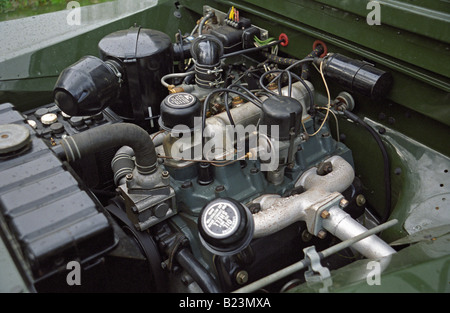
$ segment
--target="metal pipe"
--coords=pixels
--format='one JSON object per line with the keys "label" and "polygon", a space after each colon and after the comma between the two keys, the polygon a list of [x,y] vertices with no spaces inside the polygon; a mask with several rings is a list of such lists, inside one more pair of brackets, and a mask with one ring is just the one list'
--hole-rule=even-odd
{"label": "metal pipe", "polygon": [[[304,259],[300,261],[267,276],[248,285],[233,291],[233,293],[248,293],[253,292],[268,285],[277,281],[294,273],[305,268],[310,265],[309,259]],[[329,248],[323,251],[318,253],[321,260],[329,256],[353,245],[366,238],[382,231],[396,224],[397,224],[398,220],[394,219],[375,227],[360,234],[354,237],[344,241]]]}
{"label": "metal pipe", "polygon": [[294,187],[303,186],[305,190],[309,190],[316,189],[328,192],[342,192],[346,190],[352,183],[354,179],[354,171],[351,165],[340,156],[334,156],[326,160],[326,162],[331,162],[333,171],[323,176],[317,174],[317,168],[315,167],[308,170],[304,173],[296,183]]}
{"label": "metal pipe", "polygon": [[198,31],[198,36],[201,36],[203,31],[203,27],[207,21],[208,20],[213,17],[215,16],[215,15],[214,11],[210,11],[202,18],[199,24]]}
{"label": "metal pipe", "polygon": [[261,238],[279,231],[296,222],[301,221],[306,221],[309,232],[314,233],[314,225],[312,222],[316,213],[316,208],[326,204],[342,196],[338,193],[328,193],[320,190],[312,189],[301,194],[285,198],[278,198],[274,201],[265,201],[266,204],[272,202],[269,208],[261,204],[261,211],[253,215],[255,226],[253,238]]}
{"label": "metal pipe", "polygon": [[[260,201],[261,211],[253,215],[255,224],[254,238],[262,237],[276,232],[298,221],[305,221],[309,232],[316,235],[323,228],[327,230],[332,234],[342,240],[346,240],[366,231],[367,229],[333,203],[338,201],[343,197],[340,193],[347,189],[354,180],[354,171],[350,164],[338,155],[325,160],[332,163],[333,171],[324,176],[318,175],[315,167],[307,171],[300,177],[295,186],[303,186],[306,191],[301,194],[286,198],[276,198],[269,194],[266,201]],[[376,235],[358,243],[354,248],[367,258],[374,259],[386,256],[396,252]],[[318,212],[327,206],[328,214],[326,218],[318,217]]]}
{"label": "metal pipe", "polygon": [[168,74],[166,75],[161,78],[161,84],[165,87],[167,88],[171,85],[167,83],[166,80],[172,78],[182,78],[190,75],[195,74],[195,71],[188,71],[190,72],[178,73],[174,73]]}
{"label": "metal pipe", "polygon": [[[328,210],[329,216],[322,221],[322,226],[333,235],[344,241],[347,240],[367,231],[365,227],[352,218],[349,214],[337,207],[333,207]],[[352,245],[353,248],[369,259],[377,259],[395,253],[396,251],[381,239],[375,235],[373,235]]]}
{"label": "metal pipe", "polygon": [[306,221],[309,231],[314,234],[314,220],[316,217],[316,213],[319,208],[342,196],[339,192],[341,192],[348,188],[352,183],[354,178],[354,171],[351,165],[338,155],[325,160],[332,163],[333,171],[325,176],[321,176],[316,173],[316,168],[312,168],[304,173],[296,184],[296,186],[303,186],[306,190],[304,193],[286,198],[280,198],[276,199],[271,195],[271,201],[265,201],[265,204],[261,204],[261,211],[253,215],[255,224],[254,238],[262,237],[276,232],[298,221]]}

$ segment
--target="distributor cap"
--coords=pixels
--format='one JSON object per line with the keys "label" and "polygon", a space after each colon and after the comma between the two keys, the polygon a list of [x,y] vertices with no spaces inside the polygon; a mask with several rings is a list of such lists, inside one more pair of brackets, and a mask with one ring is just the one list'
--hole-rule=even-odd
{"label": "distributor cap", "polygon": [[295,135],[298,135],[300,131],[302,112],[303,111],[301,103],[297,100],[293,98],[284,96],[271,96],[265,100],[262,105],[262,116],[260,125],[267,125],[267,135],[270,137],[274,137],[271,126],[279,126],[279,135],[278,133],[279,140],[289,140],[290,136],[290,132],[293,128]]}

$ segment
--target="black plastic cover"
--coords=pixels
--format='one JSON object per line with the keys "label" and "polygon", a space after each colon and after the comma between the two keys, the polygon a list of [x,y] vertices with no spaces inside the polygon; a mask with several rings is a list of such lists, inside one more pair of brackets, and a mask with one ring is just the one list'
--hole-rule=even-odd
{"label": "black plastic cover", "polygon": [[284,96],[271,96],[264,101],[262,105],[262,116],[260,125],[267,125],[267,134],[269,137],[273,137],[272,126],[279,126],[279,140],[288,140],[290,137],[290,132],[293,131],[295,135],[299,135],[301,124],[302,110],[302,106],[299,101],[293,98]]}
{"label": "black plastic cover", "polygon": [[178,125],[186,126],[190,130],[194,130],[194,117],[201,117],[201,104],[197,97],[189,93],[182,92],[178,93],[174,93],[169,95],[162,101],[160,111],[161,116],[159,121],[160,125],[163,129],[170,130],[174,127]]}
{"label": "black plastic cover", "polygon": [[30,148],[19,156],[3,157],[0,163],[0,212],[7,223],[8,229],[1,230],[11,232],[19,244],[24,256],[30,267],[35,278],[51,274],[71,261],[77,261],[81,263],[92,260],[114,247],[116,243],[113,230],[109,220],[103,212],[100,204],[79,186],[79,182],[74,174],[66,168],[44,141],[36,136],[34,130],[24,122],[23,116],[19,112],[15,111],[13,105],[7,103],[0,105],[0,124],[16,123],[30,128],[31,140]]}
{"label": "black plastic cover", "polygon": [[117,97],[120,86],[118,78],[110,66],[98,58],[93,56],[85,56],[74,64],[62,71],[55,85],[53,94],[54,94],[55,103],[59,106],[62,111],[71,116],[77,116],[92,115],[98,113],[112,103]]}
{"label": "black plastic cover", "polygon": [[241,49],[245,49],[254,47],[253,43],[254,41],[254,36],[259,36],[260,32],[256,27],[251,27],[244,29],[236,29],[229,26],[225,26],[217,28],[211,31],[211,35],[216,36],[222,43],[224,47],[224,54],[236,51]]}

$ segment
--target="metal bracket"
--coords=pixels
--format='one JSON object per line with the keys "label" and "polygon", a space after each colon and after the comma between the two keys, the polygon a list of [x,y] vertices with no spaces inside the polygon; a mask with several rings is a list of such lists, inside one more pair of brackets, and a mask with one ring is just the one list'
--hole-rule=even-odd
{"label": "metal bracket", "polygon": [[305,255],[305,260],[310,260],[309,264],[308,269],[304,274],[305,279],[307,283],[313,283],[322,282],[324,287],[319,289],[320,292],[328,292],[328,287],[332,287],[332,281],[330,272],[328,268],[321,265],[320,261],[320,257],[316,250],[314,246],[309,246],[311,247],[304,248],[303,251]]}
{"label": "metal bracket", "polygon": [[303,251],[305,255],[305,259],[310,259],[310,265],[308,266],[308,270],[304,273],[306,281],[311,282],[315,282],[322,281],[327,278],[331,276],[328,268],[322,266],[320,262],[320,257],[316,251],[314,246],[309,246],[311,247],[304,248]]}
{"label": "metal bracket", "polygon": [[307,214],[308,214],[306,222],[307,223],[308,231],[314,235],[317,236],[319,232],[323,229],[322,223],[323,219],[320,214],[325,210],[327,210],[335,206],[338,206],[343,197],[341,193],[335,192],[326,197],[321,201],[317,202],[307,209]]}

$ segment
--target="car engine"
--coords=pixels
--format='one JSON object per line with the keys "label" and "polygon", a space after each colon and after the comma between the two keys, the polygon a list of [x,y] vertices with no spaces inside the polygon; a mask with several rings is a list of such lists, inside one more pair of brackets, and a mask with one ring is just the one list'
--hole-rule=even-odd
{"label": "car engine", "polygon": [[[279,49],[290,44],[286,34],[273,34],[252,22],[233,7],[226,13],[205,5],[203,15],[191,30],[178,31],[172,43],[171,34],[136,26],[107,35],[98,43],[99,57],[87,55],[61,72],[54,89],[54,102],[22,113],[8,103],[0,105],[0,168],[2,175],[0,190],[1,224],[10,241],[15,243],[10,250],[17,256],[37,291],[68,291],[67,263],[74,261],[81,266],[81,291],[208,292],[282,292],[318,276],[326,276],[319,268],[337,269],[362,258],[378,259],[397,252],[377,236],[378,227],[370,234],[362,221],[370,217],[374,226],[386,224],[389,215],[390,187],[386,186],[386,216],[379,216],[365,207],[363,183],[355,174],[352,152],[344,143],[338,129],[337,116],[352,120],[377,138],[378,134],[352,112],[355,106],[354,94],[372,99],[384,98],[393,84],[392,75],[368,63],[329,51],[325,43],[317,40],[311,48],[311,53],[301,60],[279,55]],[[264,278],[306,259],[301,271],[293,271],[262,283]],[[342,86],[342,92],[332,99],[327,84],[330,80]],[[348,244],[332,254],[317,254],[340,243]],[[317,88],[326,91],[327,99],[316,95]],[[322,257],[322,265],[312,259]],[[321,83],[312,84],[311,76]],[[378,140],[381,151],[384,144]]]}

